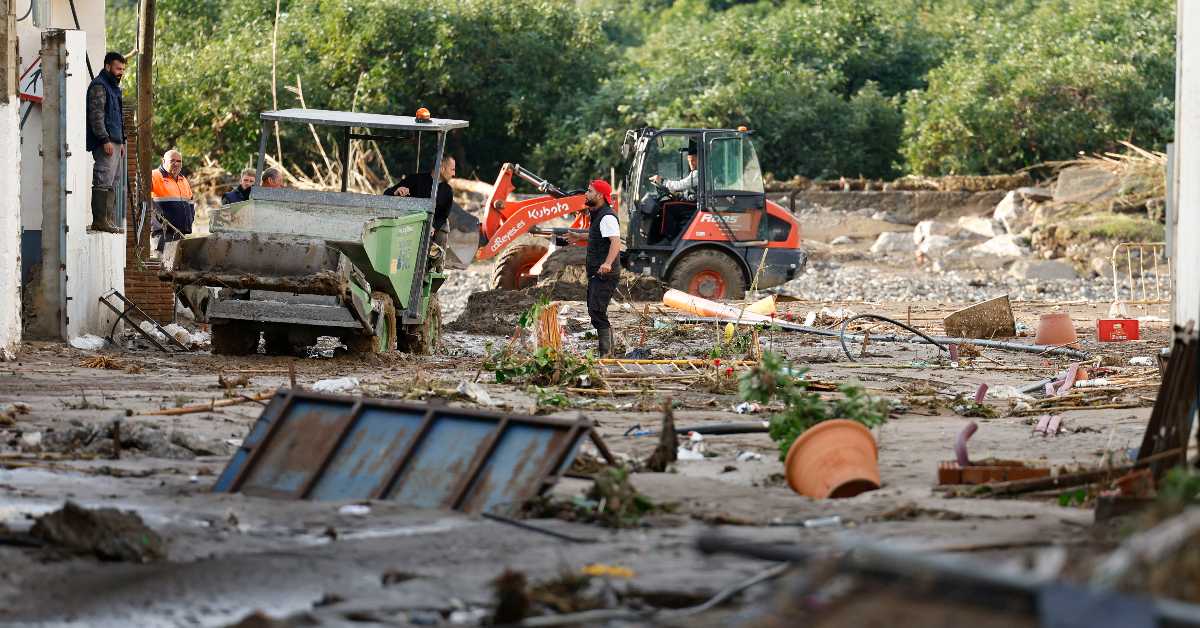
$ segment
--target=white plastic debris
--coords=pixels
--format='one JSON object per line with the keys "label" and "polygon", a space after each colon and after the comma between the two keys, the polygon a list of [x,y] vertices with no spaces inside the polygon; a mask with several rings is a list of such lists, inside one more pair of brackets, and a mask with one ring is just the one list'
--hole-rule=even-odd
{"label": "white plastic debris", "polygon": [[840,526],[842,523],[841,517],[837,515],[822,517],[804,520],[802,525],[806,528],[831,527],[834,526]]}
{"label": "white plastic debris", "polygon": [[90,334],[86,334],[82,336],[77,336],[70,339],[69,343],[72,347],[83,350],[94,351],[102,349],[106,343],[106,339]]}
{"label": "white plastic debris", "polygon": [[1034,397],[1021,392],[1014,386],[1007,385],[997,387],[989,390],[988,394],[995,399],[1006,400],[1010,399],[1027,401],[1031,401]]}
{"label": "white plastic debris", "polygon": [[1155,364],[1153,357],[1142,356],[1138,356],[1130,359],[1130,364],[1133,366],[1154,366]]}
{"label": "white plastic debris", "polygon": [[749,451],[743,451],[739,452],[736,458],[737,462],[758,461],[763,459],[762,455],[758,453]]}
{"label": "white plastic debris", "polygon": [[311,389],[316,392],[333,393],[348,392],[358,387],[360,383],[357,378],[349,377],[319,380],[312,385]]}
{"label": "white plastic debris", "polygon": [[459,383],[456,391],[477,403],[486,406],[492,406],[496,405],[494,401],[484,387],[476,382],[464,382]]}
{"label": "white plastic debris", "polygon": [[762,407],[759,403],[742,402],[733,407],[734,412],[741,414],[759,413],[762,409]]}
{"label": "white plastic debris", "polygon": [[165,326],[164,329],[167,333],[184,346],[191,347],[194,341],[191,333],[186,329],[176,323],[172,323]]}
{"label": "white plastic debris", "polygon": [[167,340],[167,336],[154,327],[149,321],[142,321],[139,325],[140,330],[153,337],[160,342],[164,342]]}
{"label": "white plastic debris", "polygon": [[1079,388],[1100,387],[1108,386],[1110,381],[1106,378],[1093,378],[1095,379],[1079,380],[1075,382],[1074,386]]}
{"label": "white plastic debris", "polygon": [[192,339],[194,346],[201,347],[211,345],[211,333],[204,331],[198,331],[191,334]]}
{"label": "white plastic debris", "polygon": [[700,460],[704,459],[705,443],[702,435],[693,431],[688,433],[688,441],[686,445],[680,445],[677,450],[677,460]]}
{"label": "white plastic debris", "polygon": [[39,431],[37,432],[24,432],[21,436],[21,446],[23,450],[36,450],[40,448],[43,440],[43,433]]}
{"label": "white plastic debris", "polygon": [[348,516],[365,516],[371,513],[371,509],[369,506],[358,504],[350,504],[339,507],[338,514]]}
{"label": "white plastic debris", "polygon": [[817,311],[809,311],[806,316],[803,323],[804,326],[811,326],[815,323],[817,315]]}

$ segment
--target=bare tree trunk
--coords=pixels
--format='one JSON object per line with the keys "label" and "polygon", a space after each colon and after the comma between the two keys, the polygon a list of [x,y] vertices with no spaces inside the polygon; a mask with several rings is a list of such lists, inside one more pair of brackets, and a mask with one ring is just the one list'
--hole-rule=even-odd
{"label": "bare tree trunk", "polygon": [[[277,38],[280,9],[280,0],[276,0],[276,4],[272,37],[272,66],[271,70],[272,90],[272,109],[278,111],[277,90]],[[277,148],[276,156],[276,160],[282,164],[283,160],[281,146],[281,141],[279,133],[279,125],[277,121],[274,124],[274,131]]]}

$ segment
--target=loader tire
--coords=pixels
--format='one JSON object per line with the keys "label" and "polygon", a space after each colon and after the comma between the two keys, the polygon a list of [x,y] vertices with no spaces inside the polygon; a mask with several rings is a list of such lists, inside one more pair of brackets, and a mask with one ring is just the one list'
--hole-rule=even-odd
{"label": "loader tire", "polygon": [[729,255],[718,250],[704,249],[686,254],[672,269],[667,283],[672,287],[706,299],[739,299],[744,296],[746,288],[746,280],[739,263]]}
{"label": "loader tire", "polygon": [[566,246],[554,249],[544,263],[538,278],[540,282],[558,280],[586,284],[587,276],[585,266],[587,247],[577,246]]}
{"label": "loader tire", "polygon": [[536,284],[536,278],[528,275],[529,270],[549,251],[549,244],[540,238],[525,236],[510,244],[495,261],[491,285],[492,289],[517,290]]}
{"label": "loader tire", "polygon": [[260,330],[256,325],[239,321],[221,322],[213,321],[211,328],[211,346],[213,355],[249,355],[257,352]]}
{"label": "loader tire", "polygon": [[436,294],[432,294],[424,321],[420,324],[403,326],[403,331],[399,339],[398,348],[402,351],[414,354],[429,355],[435,352],[441,337],[442,318],[440,304]]}
{"label": "loader tire", "polygon": [[372,292],[372,302],[382,302],[381,311],[372,314],[372,325],[382,332],[373,335],[357,334],[346,336],[342,340],[350,353],[384,353],[397,350],[397,320],[394,305],[389,295],[381,292]]}

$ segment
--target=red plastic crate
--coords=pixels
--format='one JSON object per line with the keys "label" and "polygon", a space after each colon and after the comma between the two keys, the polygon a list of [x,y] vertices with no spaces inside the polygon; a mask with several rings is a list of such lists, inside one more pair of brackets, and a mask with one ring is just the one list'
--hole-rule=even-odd
{"label": "red plastic crate", "polygon": [[1099,319],[1097,322],[1097,339],[1101,342],[1117,342],[1140,339],[1139,326],[1139,321],[1136,319]]}

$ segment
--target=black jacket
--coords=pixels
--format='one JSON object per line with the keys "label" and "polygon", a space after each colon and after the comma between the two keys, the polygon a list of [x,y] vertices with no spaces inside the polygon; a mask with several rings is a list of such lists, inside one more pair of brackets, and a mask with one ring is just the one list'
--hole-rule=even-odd
{"label": "black jacket", "polygon": [[87,92],[86,102],[85,149],[94,152],[106,143],[123,144],[125,140],[122,113],[122,93],[114,76],[106,70],[102,70],[92,81]]}
{"label": "black jacket", "polygon": [[247,188],[243,189],[240,185],[234,188],[222,196],[222,205],[228,205],[249,200],[251,188]]}
{"label": "black jacket", "polygon": [[[408,187],[410,196],[420,198],[429,198],[433,185],[433,178],[430,173],[411,173],[405,175],[395,184],[384,191],[384,195],[394,195],[395,190],[400,187]],[[445,229],[453,199],[453,192],[449,184],[445,182],[440,182],[438,188],[432,224],[433,229]]]}

